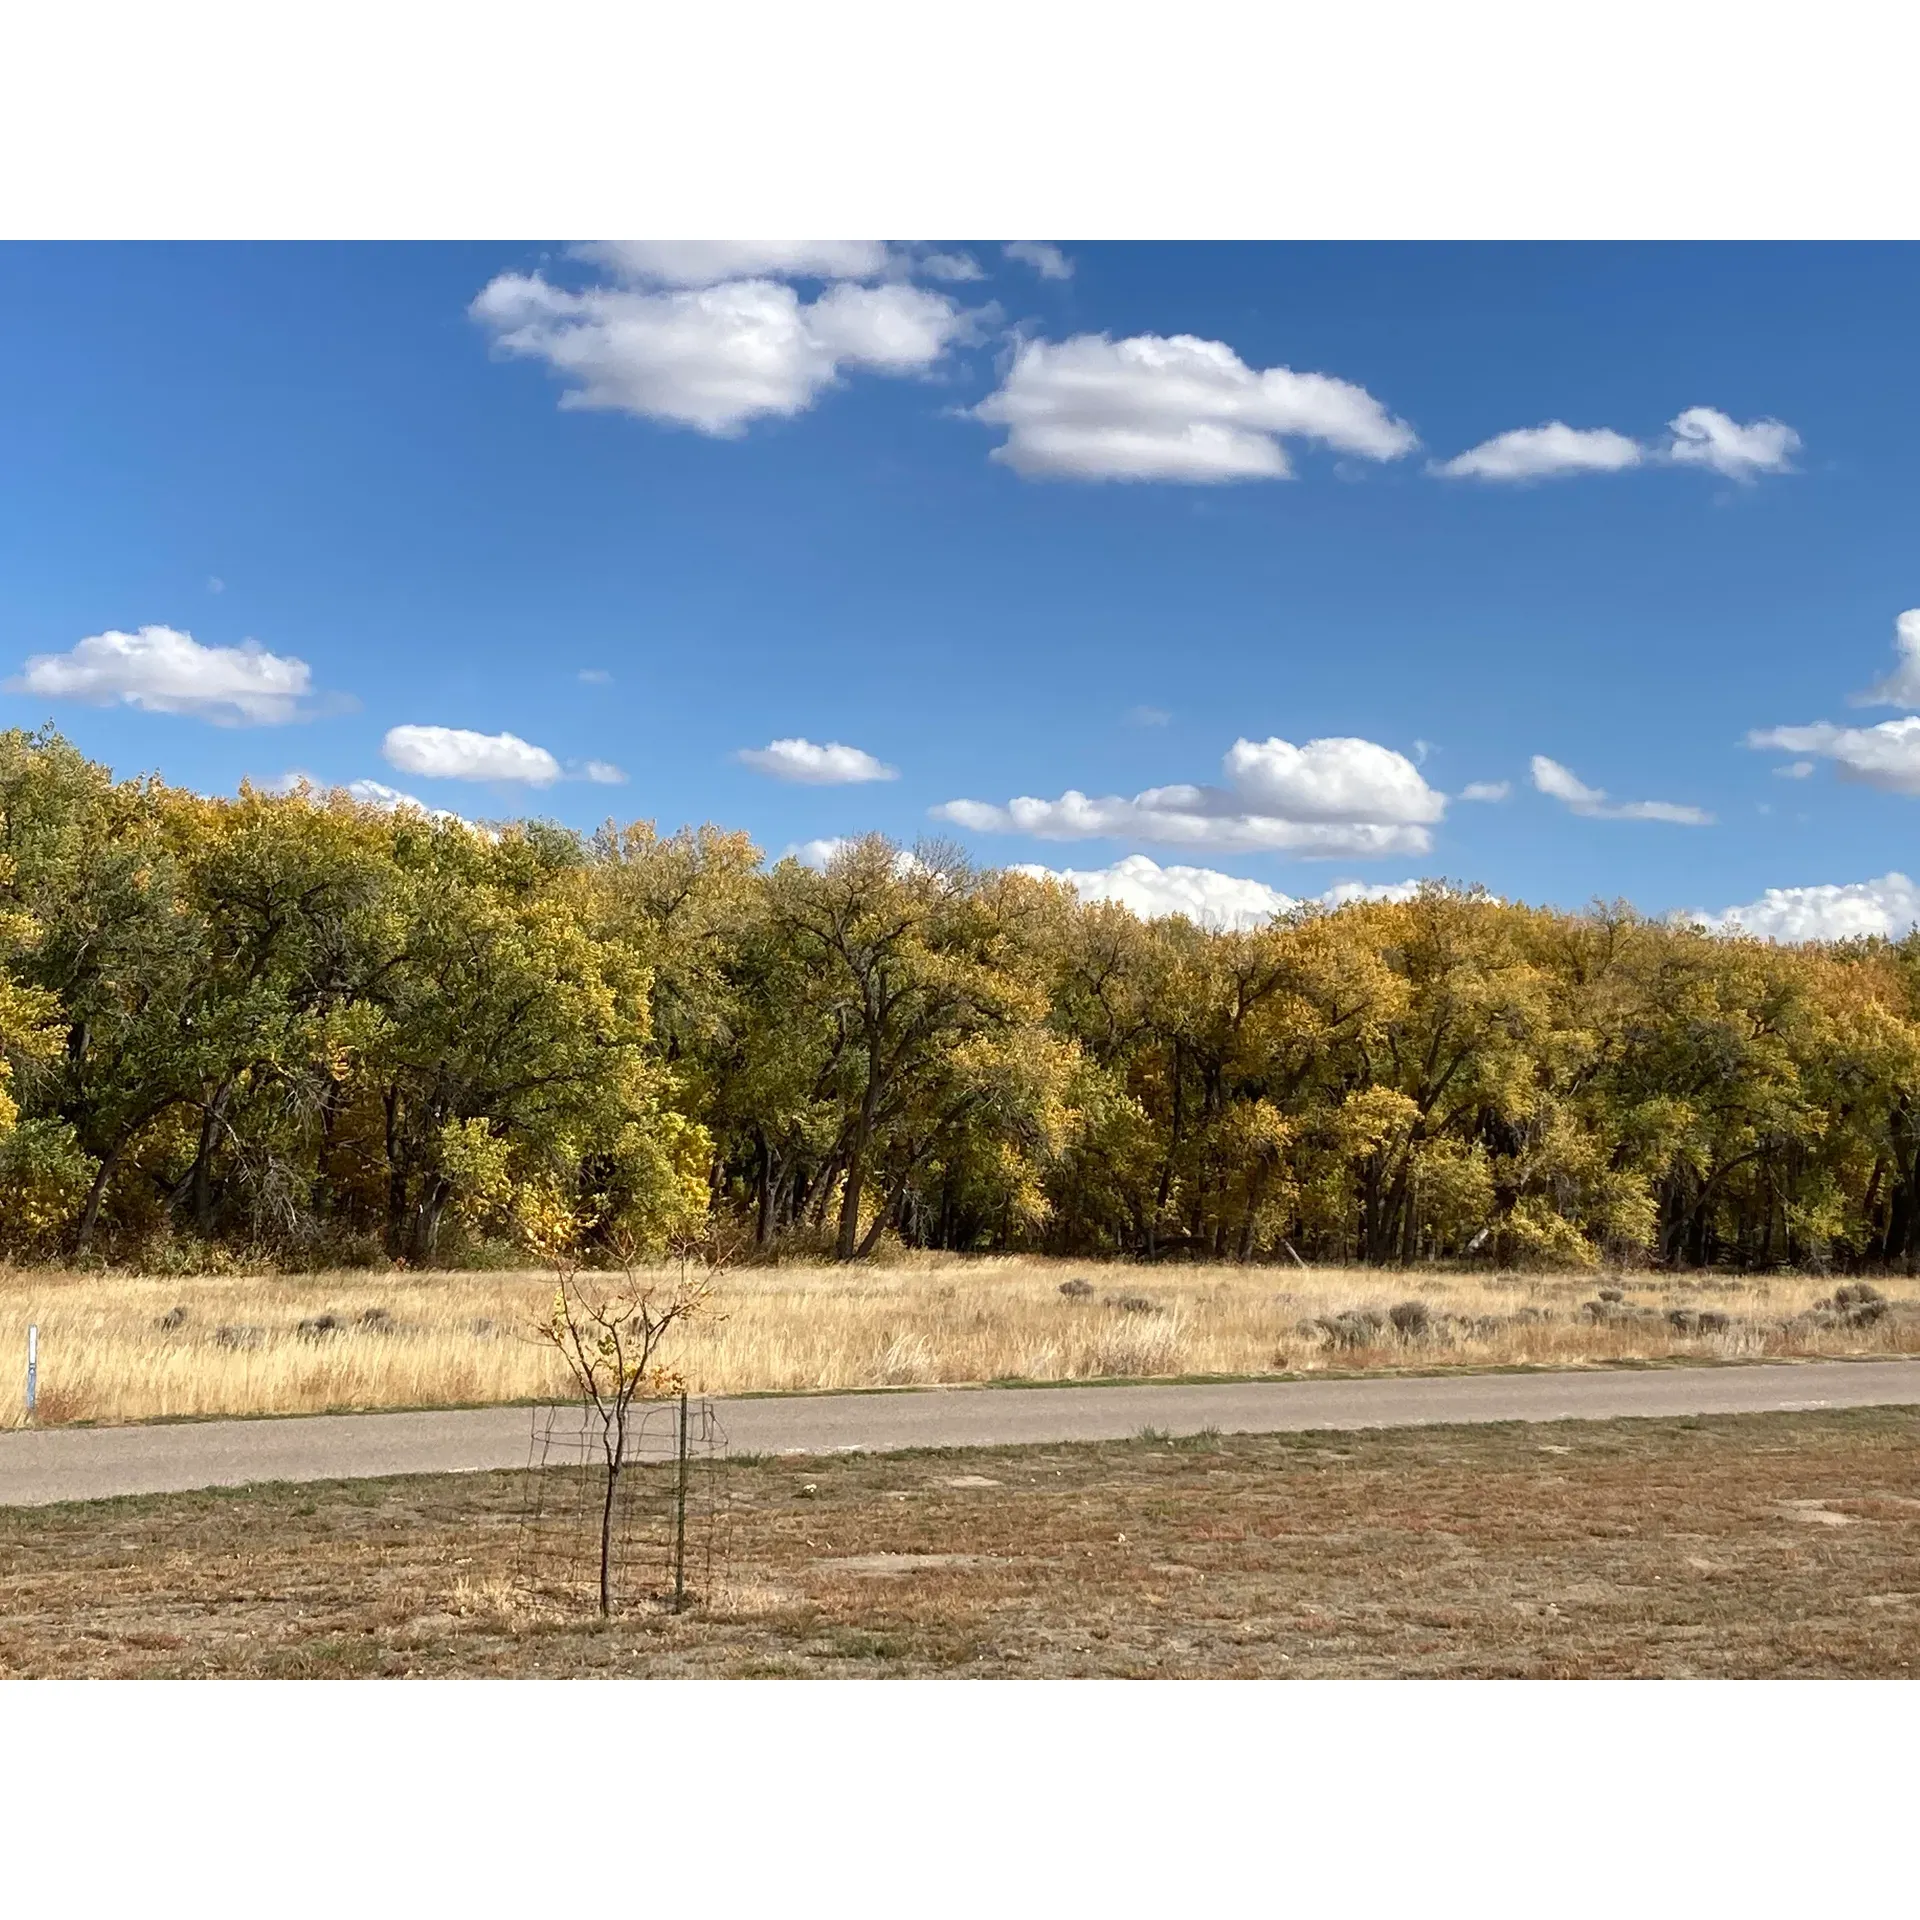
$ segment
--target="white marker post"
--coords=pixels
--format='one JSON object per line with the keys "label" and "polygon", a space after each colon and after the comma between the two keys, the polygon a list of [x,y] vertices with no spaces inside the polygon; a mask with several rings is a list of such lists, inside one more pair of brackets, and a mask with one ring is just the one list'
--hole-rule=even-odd
{"label": "white marker post", "polygon": [[37,1324],[30,1324],[28,1331],[26,1387],[26,1414],[29,1421],[33,1418],[37,1397],[37,1363],[38,1329]]}

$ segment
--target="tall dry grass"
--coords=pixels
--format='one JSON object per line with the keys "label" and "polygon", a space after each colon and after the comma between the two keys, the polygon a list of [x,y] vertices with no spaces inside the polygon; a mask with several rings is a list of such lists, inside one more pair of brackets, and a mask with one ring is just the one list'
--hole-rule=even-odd
{"label": "tall dry grass", "polygon": [[[1920,1352],[1920,1305],[1911,1286],[1886,1286],[1893,1303],[1872,1326],[1846,1326],[1815,1310],[1834,1282],[1807,1276],[1717,1277],[1391,1273],[1336,1268],[1126,1267],[1025,1258],[916,1256],[895,1267],[788,1266],[735,1269],[721,1280],[714,1318],[695,1324],[672,1357],[703,1391],[781,1391],[976,1382],[1521,1364],[1568,1365],[1677,1356],[1735,1358]],[[301,1277],[169,1277],[0,1270],[0,1425],[21,1424],[26,1326],[41,1326],[40,1424],[488,1403],[562,1396],[568,1385],[554,1355],[530,1336],[553,1288],[545,1274],[337,1272]],[[1428,1328],[1409,1337],[1386,1320],[1392,1306],[1411,1300],[1427,1308]],[[1667,1313],[1725,1314],[1725,1327],[1677,1331]],[[1604,1287],[1625,1295],[1598,1319],[1582,1309]],[[1091,1290],[1071,1298],[1060,1287],[1077,1278]]]}

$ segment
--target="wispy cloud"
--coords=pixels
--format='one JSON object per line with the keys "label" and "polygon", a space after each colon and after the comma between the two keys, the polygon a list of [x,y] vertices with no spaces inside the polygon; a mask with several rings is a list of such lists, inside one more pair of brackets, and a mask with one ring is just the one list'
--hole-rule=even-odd
{"label": "wispy cloud", "polygon": [[1538,426],[1506,431],[1433,468],[1444,477],[1505,481],[1519,481],[1582,473],[1621,471],[1644,463],[1646,452],[1635,440],[1609,429],[1576,429],[1556,419]]}
{"label": "wispy cloud", "polygon": [[880,277],[894,264],[896,255],[884,242],[853,240],[693,240],[689,241],[619,241],[584,243],[573,250],[576,256],[606,268],[621,281],[701,288],[727,281],[765,278],[861,281]]}
{"label": "wispy cloud", "polygon": [[1760,475],[1790,472],[1793,454],[1802,446],[1798,432],[1771,417],[1741,424],[1714,408],[1697,406],[1687,409],[1670,423],[1671,438],[1663,452],[1667,459],[1677,464],[1702,466],[1738,482],[1749,482]]}
{"label": "wispy cloud", "polygon": [[949,282],[970,282],[984,279],[984,271],[973,257],[965,253],[937,251],[921,255],[916,264],[917,271],[926,277]]}
{"label": "wispy cloud", "polygon": [[1072,261],[1055,243],[1044,241],[1014,241],[1003,246],[1003,253],[1008,260],[1028,267],[1044,279],[1059,281],[1070,278],[1074,270]]}
{"label": "wispy cloud", "polygon": [[1714,815],[1696,807],[1659,801],[1611,803],[1605,791],[1585,785],[1566,766],[1540,754],[1531,759],[1531,774],[1535,789],[1565,804],[1577,816],[1596,819],[1652,821],[1692,826],[1714,825]]}
{"label": "wispy cloud", "polygon": [[1686,409],[1669,422],[1666,440],[1644,442],[1608,427],[1577,428],[1559,420],[1503,432],[1450,459],[1433,464],[1430,471],[1447,478],[1516,483],[1581,474],[1614,473],[1654,465],[1700,466],[1745,484],[1760,475],[1788,472],[1801,441],[1795,430],[1770,417],[1741,424],[1716,408],[1697,406]]}
{"label": "wispy cloud", "polygon": [[1920,794],[1920,717],[1909,716],[1868,727],[1846,727],[1823,721],[1799,726],[1782,726],[1752,731],[1747,737],[1749,747],[1831,759],[1843,780],[1899,794]]}

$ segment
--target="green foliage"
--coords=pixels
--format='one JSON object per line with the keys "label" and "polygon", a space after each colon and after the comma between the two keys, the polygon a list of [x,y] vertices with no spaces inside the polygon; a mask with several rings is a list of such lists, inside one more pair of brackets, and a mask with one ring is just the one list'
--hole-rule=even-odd
{"label": "green foliage", "polygon": [[536,822],[485,831],[319,793],[210,799],[147,780],[117,781],[54,734],[0,734],[0,1255],[189,1259],[465,1259],[526,1238],[530,1219],[565,1218],[577,1257],[602,1266],[712,1233],[866,1259],[903,1246],[1332,1260],[1912,1264],[1920,1260],[1920,939],[1783,948],[1645,921],[1619,906],[1558,914],[1434,884],[1411,900],[1296,912],[1257,930],[1214,934],[1175,916],[1151,923],[1024,875],[975,869],[951,847],[854,843],[822,870],[765,861],[742,835],[609,826],[588,839]]}
{"label": "green foliage", "polygon": [[4,1249],[15,1258],[49,1259],[59,1251],[62,1230],[77,1213],[97,1171],[97,1164],[80,1149],[70,1126],[56,1119],[27,1119],[0,1134],[0,1218],[5,1224]]}
{"label": "green foliage", "polygon": [[439,1257],[444,1222],[484,1233],[508,1217],[519,1188],[535,1180],[606,1196],[607,1226],[656,1244],[705,1208],[706,1151],[696,1124],[671,1109],[672,1082],[649,1040],[650,972],[630,945],[593,931],[585,849],[557,828],[511,827],[495,834],[358,805],[342,794],[212,800],[147,781],[116,783],[54,736],[0,735],[0,1046],[34,1127],[13,1156],[34,1208],[0,1219],[7,1250],[84,1252],[104,1241],[129,1254],[168,1238],[259,1247],[293,1259],[378,1238],[390,1256],[423,1263]]}

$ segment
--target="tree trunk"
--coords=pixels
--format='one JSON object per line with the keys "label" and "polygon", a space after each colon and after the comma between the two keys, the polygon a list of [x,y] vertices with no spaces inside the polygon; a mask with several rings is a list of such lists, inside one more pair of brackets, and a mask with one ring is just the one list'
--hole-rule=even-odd
{"label": "tree trunk", "polygon": [[320,1134],[316,1155],[314,1176],[309,1189],[309,1207],[318,1217],[331,1218],[336,1210],[336,1198],[331,1175],[331,1169],[342,1099],[340,1083],[329,1075],[323,1082],[319,1098]]}
{"label": "tree trunk", "polygon": [[387,1216],[385,1240],[389,1257],[404,1256],[407,1218],[408,1176],[401,1155],[398,1125],[399,1092],[390,1087],[384,1095],[384,1145],[388,1168]]}
{"label": "tree trunk", "polygon": [[757,1247],[763,1249],[769,1245],[773,1236],[776,1185],[773,1154],[763,1130],[756,1129],[757,1155],[757,1198],[755,1235]]}
{"label": "tree trunk", "polygon": [[1170,1086],[1171,1106],[1167,1151],[1157,1186],[1153,1213],[1149,1223],[1147,1253],[1149,1260],[1157,1258],[1158,1221],[1163,1217],[1170,1195],[1175,1162],[1182,1140],[1184,1113],[1184,1051],[1177,1040],[1173,1048],[1173,1067]]}
{"label": "tree trunk", "polygon": [[816,1230],[824,1228],[835,1185],[843,1170],[840,1151],[837,1147],[823,1169],[813,1189],[807,1211],[810,1225]]}
{"label": "tree trunk", "polygon": [[888,1224],[893,1221],[909,1186],[914,1162],[910,1161],[908,1167],[901,1175],[877,1212],[866,1234],[861,1238],[855,1257],[861,1259],[868,1257]]}
{"label": "tree trunk", "polygon": [[849,1262],[855,1258],[860,1206],[865,1184],[864,1154],[856,1147],[849,1159],[837,1228],[835,1259],[840,1262]]}
{"label": "tree trunk", "polygon": [[76,1257],[86,1254],[97,1224],[107,1184],[116,1168],[126,1143],[124,1138],[102,1159],[90,1188],[76,1231],[74,1253]]}
{"label": "tree trunk", "polygon": [[107,1187],[126,1152],[143,1129],[176,1102],[170,1099],[159,1103],[129,1122],[114,1145],[102,1159],[90,1188],[76,1231],[74,1253],[76,1257],[86,1252],[97,1225]]}
{"label": "tree trunk", "polygon": [[406,1221],[405,1255],[411,1265],[429,1264],[436,1253],[438,1229],[452,1191],[450,1184],[444,1177],[436,1174],[428,1179]]}
{"label": "tree trunk", "polygon": [[616,1491],[621,1467],[619,1455],[622,1449],[617,1443],[608,1460],[600,1533],[599,1572],[599,1612],[604,1619],[611,1616],[611,1560]]}
{"label": "tree trunk", "polygon": [[835,1258],[840,1262],[849,1262],[856,1258],[860,1207],[866,1179],[868,1153],[881,1092],[877,1054],[870,1054],[869,1074],[855,1133],[850,1146],[837,1234]]}
{"label": "tree trunk", "polygon": [[229,1078],[219,1086],[205,1109],[195,1160],[190,1175],[190,1204],[195,1233],[203,1240],[211,1238],[213,1229],[213,1199],[212,1160],[226,1106],[233,1087],[233,1081]]}

